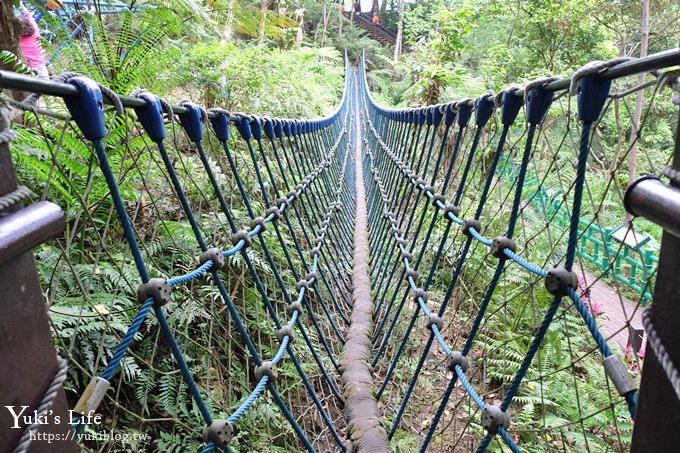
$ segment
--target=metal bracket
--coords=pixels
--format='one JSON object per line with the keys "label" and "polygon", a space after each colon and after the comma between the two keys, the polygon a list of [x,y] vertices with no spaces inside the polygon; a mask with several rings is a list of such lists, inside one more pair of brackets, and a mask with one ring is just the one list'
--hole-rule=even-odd
{"label": "metal bracket", "polygon": [[413,291],[413,298],[415,303],[418,303],[418,298],[422,298],[424,303],[427,304],[428,300],[428,292],[421,288],[418,288]]}
{"label": "metal bracket", "polygon": [[443,214],[447,218],[450,212],[451,213],[455,216],[457,217],[458,216],[460,212],[460,208],[458,206],[451,204],[447,204],[444,209]]}
{"label": "metal bracket", "polygon": [[296,284],[296,290],[299,292],[302,288],[309,289],[309,284],[307,280],[307,279],[302,278],[304,279],[300,279]]}
{"label": "metal bracket", "polygon": [[578,286],[578,278],[577,274],[562,267],[556,267],[549,270],[545,278],[545,286],[549,293],[553,294],[553,295],[562,297],[567,295],[567,291],[570,287],[574,291]]}
{"label": "metal bracket", "polygon": [[280,212],[278,204],[277,206],[272,206],[265,211],[265,216],[268,217],[273,214],[273,220],[277,220],[281,218],[282,214]]}
{"label": "metal bracket", "polygon": [[82,415],[88,415],[97,410],[107,391],[111,384],[107,380],[97,376],[94,376],[91,380],[79,399],[73,411]]}
{"label": "metal bracket", "polygon": [[30,250],[49,239],[62,234],[65,226],[64,214],[61,208],[55,204],[47,201],[41,201],[0,218],[0,264],[8,261],[21,254]]}
{"label": "metal bracket", "polygon": [[302,312],[302,306],[301,302],[296,300],[287,305],[286,309],[286,313],[290,316],[291,315],[297,310],[300,315]]}
{"label": "metal bracket", "polygon": [[618,391],[619,395],[623,396],[637,389],[626,369],[618,357],[619,356],[612,355],[605,358],[603,363],[604,365],[604,369]]}
{"label": "metal bracket", "polygon": [[445,205],[446,199],[443,194],[434,194],[434,195],[431,201],[434,206],[437,207],[438,207],[437,203],[439,202],[444,205]]}
{"label": "metal bracket", "polygon": [[288,205],[289,201],[288,202],[288,198],[284,197],[280,197],[276,199],[275,202],[277,209],[282,205]]}
{"label": "metal bracket", "polygon": [[293,330],[289,325],[285,325],[280,328],[281,329],[276,330],[276,335],[279,342],[283,342],[283,339],[287,336],[289,339],[289,344],[294,342],[294,339]]}
{"label": "metal bracket", "polygon": [[258,234],[260,234],[266,231],[266,222],[264,218],[259,216],[254,218],[253,218],[250,223],[251,229],[255,229],[258,225],[260,228],[260,230]]}
{"label": "metal bracket", "polygon": [[470,232],[470,228],[474,228],[476,231],[481,233],[481,224],[478,219],[470,218],[466,218],[462,227],[462,233],[466,236],[471,236]]}
{"label": "metal bracket", "polygon": [[257,381],[261,380],[263,376],[268,376],[272,382],[276,382],[278,379],[278,372],[275,364],[271,361],[264,361],[261,365],[257,366],[254,371],[254,375]]}
{"label": "metal bracket", "polygon": [[440,331],[443,329],[444,321],[442,317],[437,315],[437,314],[432,312],[428,314],[426,318],[427,328],[431,329],[432,325],[435,325]]}
{"label": "metal bracket", "polygon": [[504,249],[508,249],[515,253],[516,249],[516,245],[515,241],[511,239],[504,236],[499,236],[494,238],[491,245],[491,254],[497,258],[501,260],[505,260],[509,257],[504,253]]}
{"label": "metal bracket", "polygon": [[406,278],[411,277],[416,283],[418,280],[419,276],[418,272],[414,269],[409,269],[405,272],[405,276]]}
{"label": "metal bracket", "polygon": [[240,230],[232,234],[231,239],[232,239],[232,243],[235,247],[242,239],[244,241],[244,245],[243,247],[244,249],[248,247],[251,243],[252,239],[249,234],[247,230]]}
{"label": "metal bracket", "polygon": [[624,205],[626,210],[633,215],[643,217],[662,227],[665,230],[677,237],[680,237],[680,188],[662,183],[659,179],[654,176],[646,176],[639,178],[630,185],[626,191],[624,197]]}
{"label": "metal bracket", "polygon": [[469,358],[467,356],[463,355],[461,351],[452,351],[447,358],[447,365],[449,370],[455,372],[455,367],[456,365],[460,366],[464,373],[469,368],[470,362]]}

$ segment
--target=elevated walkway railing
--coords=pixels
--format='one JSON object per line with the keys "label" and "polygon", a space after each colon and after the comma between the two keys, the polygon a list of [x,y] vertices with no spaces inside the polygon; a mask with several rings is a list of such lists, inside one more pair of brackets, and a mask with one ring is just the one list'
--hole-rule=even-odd
{"label": "elevated walkway railing", "polygon": [[[597,326],[590,306],[581,298],[576,269],[580,260],[600,262],[602,254],[608,258],[606,269],[619,269],[631,261],[626,247],[589,251],[588,246],[598,246],[592,230],[581,217],[584,203],[590,203],[596,216],[606,200],[594,197],[589,186],[597,174],[587,174],[591,137],[608,106],[611,80],[649,70],[653,60],[665,68],[680,63],[680,51],[673,50],[643,59],[622,59],[588,64],[568,79],[543,78],[522,88],[512,87],[497,94],[490,91],[476,98],[417,108],[387,108],[376,103],[368,91],[364,72],[362,91],[367,153],[364,159],[365,173],[373,175],[369,193],[374,207],[371,213],[373,256],[379,256],[372,273],[377,282],[378,329],[373,365],[382,370],[383,382],[377,396],[383,400],[411,341],[418,318],[424,318],[428,338],[414,371],[410,366],[404,393],[388,434],[391,440],[396,435],[435,341],[447,358],[448,370],[453,371],[418,451],[428,450],[458,382],[482,419],[466,423],[483,427],[486,433],[476,449],[481,453],[496,439],[512,451],[520,451],[519,434],[509,431],[512,401],[529,399],[524,381],[529,378],[528,390],[544,377],[529,372],[554,323],[567,316],[567,309],[560,313],[563,298],[570,302],[601,356],[603,370],[620,395],[632,420],[637,406],[637,387]],[[519,310],[510,305],[520,294],[533,301],[530,318],[511,320],[514,334],[527,339],[512,358],[519,362],[511,367],[497,403],[486,401],[474,378],[478,373],[471,365],[478,356],[492,353],[492,361],[508,365],[514,362],[504,358],[505,340],[497,351],[485,341],[508,338],[497,329],[485,332],[492,317]],[[569,128],[556,139],[557,149],[550,149],[551,160],[542,167],[562,184],[558,202],[546,189],[535,198],[537,178],[529,173],[539,155],[534,152],[546,113],[557,100],[556,91],[576,98],[579,126],[573,137]],[[503,188],[494,177],[505,152],[522,158],[511,186]],[[429,291],[435,277],[449,282],[437,311],[432,308]],[[525,216],[523,198],[542,205],[538,209],[546,223],[535,225]],[[478,267],[487,268],[490,280],[483,291],[471,292],[469,286],[479,286],[479,281],[463,282],[467,271],[484,280]],[[647,268],[640,277],[634,269],[630,278],[645,279],[642,287],[631,280],[643,297],[652,275]],[[659,88],[674,74],[656,72]],[[402,326],[396,348],[390,343],[396,326]],[[411,314],[402,309],[410,296],[416,304]],[[522,131],[520,141],[509,143],[510,131]],[[528,280],[509,269],[517,266],[528,273]],[[433,234],[436,221],[442,221],[443,234]],[[575,149],[573,161],[566,160],[571,142]],[[483,232],[500,225],[507,233]],[[547,296],[536,288],[537,280],[545,285]],[[455,326],[448,338],[443,331],[445,325]],[[558,103],[569,113],[569,99]],[[449,183],[455,187],[453,198],[448,198]],[[442,275],[444,261],[453,267]],[[515,295],[508,280],[521,290]],[[514,233],[528,243],[519,245]],[[524,111],[524,124],[515,120]],[[450,339],[462,341],[459,350]],[[471,313],[461,312],[461,305],[471,309]],[[579,413],[581,421],[593,416]],[[570,350],[570,355],[591,353]],[[383,358],[389,359],[383,368],[380,363]],[[428,243],[434,237],[440,245]],[[557,152],[565,152],[558,162]],[[461,241],[451,243],[451,235]]]}
{"label": "elevated walkway railing", "polygon": [[[343,451],[347,448],[318,392],[329,391],[335,405],[344,406],[344,400],[331,369],[338,369],[337,359],[350,308],[348,274],[351,263],[351,226],[353,201],[348,190],[353,184],[353,164],[348,136],[354,126],[348,121],[353,94],[348,88],[351,81],[349,69],[344,93],[337,109],[329,116],[311,120],[272,118],[213,109],[207,111],[187,100],[174,107],[144,90],[123,97],[81,75],[68,73],[48,81],[0,70],[0,87],[26,90],[35,94],[14,106],[38,114],[35,102],[40,95],[62,96],[73,122],[95,154],[141,283],[137,289],[137,311],[114,350],[94,363],[95,374],[73,409],[81,417],[73,424],[74,435],[68,438],[77,440],[107,397],[107,391],[129,357],[136,339],[149,334],[147,318],[152,311],[202,423],[204,453],[217,449],[228,451],[238,423],[266,390],[297,437],[300,445],[310,452],[318,451],[276,387],[279,365],[287,356],[319,415],[334,448]],[[109,156],[107,140],[110,126],[106,116],[129,117],[125,107],[133,109],[137,121],[152,143],[147,152],[160,156],[159,168],[167,178],[194,238],[198,264],[183,264],[176,276],[164,276],[150,260],[141,235],[127,208],[126,193],[120,188],[128,174],[114,171],[115,155]],[[231,410],[228,402],[212,402],[205,382],[198,382],[192,368],[196,362],[186,357],[166,306],[174,300],[173,292],[206,277],[221,301],[254,366],[255,385]],[[228,269],[227,261],[239,255],[255,292],[261,300],[278,342],[271,358],[267,358],[247,322],[247,313],[237,306],[221,274]],[[196,213],[187,190],[202,190],[183,167],[171,158],[165,144],[171,140],[177,149],[177,134],[166,138],[166,129],[176,125],[197,151],[203,176],[214,195],[208,203],[213,217],[224,216],[228,246],[210,235],[205,213]],[[210,132],[226,157],[238,195],[248,215],[250,226],[241,229],[216,171],[204,147]],[[299,335],[303,352],[314,361],[323,382],[313,383],[295,353],[291,340]],[[263,270],[256,268],[248,250],[258,245],[274,281],[274,288],[265,287]],[[248,171],[254,171],[260,193],[256,198],[247,191],[244,179]],[[21,446],[27,448],[37,427],[29,426],[23,431]],[[237,166],[232,145],[237,138],[246,153]],[[311,336],[301,318],[304,311],[316,333]],[[6,143],[16,136],[8,127],[0,135]],[[283,263],[272,255],[272,246],[285,254]],[[133,167],[144,187],[141,168]],[[105,112],[105,102],[114,106],[114,112]],[[107,310],[105,306],[97,313],[106,320]],[[14,192],[3,197],[3,202],[16,198]],[[33,223],[40,226],[45,219],[33,218]],[[53,399],[56,393],[50,386],[48,396]],[[283,300],[275,304],[275,291]],[[17,215],[27,214],[29,210],[18,210]],[[265,207],[260,214],[255,203]],[[264,237],[267,229],[276,235]],[[287,322],[279,317],[284,311]],[[228,413],[224,418],[214,415]]]}
{"label": "elevated walkway railing", "polygon": [[[176,107],[143,90],[124,97],[75,73],[44,81],[0,70],[0,86],[63,98],[70,117],[64,124],[77,126],[103,179],[140,283],[134,296],[122,287],[110,290],[133,304],[135,314],[112,350],[95,360],[90,380],[75,408],[83,418],[75,423],[74,432],[81,433],[90,415],[109,399],[108,390],[139,339],[149,334],[151,312],[195,408],[187,417],[202,429],[202,451],[230,450],[236,426],[267,391],[301,447],[309,451],[363,449],[365,444],[352,445],[352,426],[373,429],[380,420],[344,420],[348,436],[343,436],[332,410],[366,405],[396,407],[386,438],[397,436],[437,342],[446,366],[436,389],[437,399],[418,450],[425,452],[435,439],[452,397],[469,398],[471,414],[482,413],[478,421],[468,420],[465,429],[484,435],[475,447],[481,453],[497,441],[516,453],[529,433],[567,429],[580,422],[584,438],[593,436],[582,425],[605,411],[622,423],[649,409],[638,403],[638,389],[621,357],[612,351],[578,289],[575,269],[581,259],[624,275],[623,266],[631,266],[628,283],[646,299],[651,274],[645,261],[640,271],[626,247],[615,247],[596,236],[618,238],[617,233],[581,220],[584,202],[590,202],[588,164],[592,135],[609,103],[612,80],[653,69],[662,89],[674,75],[659,70],[680,64],[680,49],[637,59],[591,63],[567,79],[550,78],[469,99],[413,109],[389,108],[377,104],[369,93],[363,59],[356,75],[346,62],[345,91],[337,109],[330,116],[309,120],[264,117],[203,108],[186,100]],[[110,127],[133,118],[127,108],[134,110],[134,125],[147,142],[143,148],[167,180],[197,255],[192,261],[160,267],[143,247],[148,238],[133,220],[121,184],[127,176],[108,144]],[[245,379],[248,387],[234,402],[212,401],[209,383],[198,381],[181,344],[193,344],[168,322],[173,294],[204,278],[227,315],[252,366]],[[344,333],[357,326],[351,276],[355,209],[360,206],[369,236],[359,244],[373,258],[361,279],[371,278],[374,312],[365,309],[362,332],[362,378],[380,376],[381,382],[375,396],[360,382],[360,398],[348,402],[336,382],[344,367],[337,359],[346,339]],[[574,373],[567,388],[579,402],[579,380],[585,363],[602,366],[597,412],[578,414],[578,419],[556,427],[529,416],[528,429],[513,429],[509,419],[529,401],[546,409],[559,405],[543,400],[543,381],[559,373]],[[529,169],[547,110],[558,103],[558,90],[577,101],[578,127],[565,133],[557,151],[568,151],[568,138],[574,138],[573,167],[557,198]],[[661,366],[650,371],[679,394],[674,361],[680,347],[669,334],[671,323],[680,318],[680,310],[672,305],[676,245],[665,235],[662,244],[671,254],[662,253],[653,307],[661,306],[665,317],[645,316],[650,343]],[[659,212],[680,213],[676,174],[680,166],[680,148],[667,185],[658,182],[654,191],[637,184],[637,198],[627,194],[626,208],[659,221]],[[224,280],[225,260],[239,257],[266,318],[253,333],[245,307],[237,305]],[[276,385],[285,358],[321,422],[312,436],[300,414],[296,415]],[[205,189],[195,182],[180,155],[171,157],[165,142],[178,146],[177,132],[197,151],[196,169],[205,177]],[[230,173],[228,188],[220,183],[206,146],[212,139]],[[479,369],[502,362],[504,375],[491,397]],[[527,225],[522,203],[527,197],[546,221],[544,226]],[[16,188],[1,199],[20,215],[21,188]],[[65,374],[61,366],[48,390],[38,401],[56,394]],[[0,131],[4,161],[14,133],[8,128]],[[240,202],[249,225],[243,228],[228,199]],[[319,377],[314,382],[296,354],[299,347]],[[195,191],[210,208],[205,213],[190,201],[189,190]],[[17,107],[38,115],[34,95]],[[671,416],[679,403],[674,399],[656,410]],[[399,368],[409,353],[418,358],[415,367]],[[421,321],[427,342],[413,345]],[[352,153],[352,136],[363,141],[362,153]],[[263,265],[257,266],[248,251],[257,246]],[[133,164],[132,170],[144,185],[145,169]],[[206,224],[209,218],[220,218],[219,234]],[[555,154],[547,173],[560,177]],[[658,382],[643,379],[652,399]],[[509,188],[495,183],[498,172],[507,176]],[[111,235],[96,242],[105,255]],[[261,342],[265,323],[274,341]],[[619,429],[614,427],[617,439],[605,439],[623,447]],[[30,241],[33,246],[50,235],[41,233]],[[511,144],[511,131],[521,131],[521,139]],[[675,237],[675,223],[661,224]],[[123,142],[129,147],[131,130],[125,129]],[[511,168],[506,175],[498,168],[502,161]],[[27,436],[38,427],[26,426],[21,435]],[[493,325],[502,316],[502,330]],[[511,303],[525,296],[520,307]],[[291,343],[299,333],[301,345]],[[414,309],[403,310],[410,299]],[[493,132],[485,143],[481,135]]]}

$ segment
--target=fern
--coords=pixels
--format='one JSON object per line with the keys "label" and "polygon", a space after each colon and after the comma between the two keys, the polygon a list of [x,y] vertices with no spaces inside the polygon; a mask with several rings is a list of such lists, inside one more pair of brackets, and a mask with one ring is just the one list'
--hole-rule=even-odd
{"label": "fern", "polygon": [[157,401],[165,411],[174,416],[177,416],[177,407],[175,403],[177,399],[177,390],[175,377],[172,375],[163,375],[160,380],[159,385],[159,391],[156,397]]}
{"label": "fern", "polygon": [[13,53],[7,50],[0,50],[0,63],[2,66],[10,68],[12,71],[20,73],[29,75],[33,75],[32,71],[27,67],[23,60]]}
{"label": "fern", "polygon": [[134,394],[137,401],[140,405],[142,410],[142,414],[147,414],[150,412],[149,401],[149,396],[151,391],[155,385],[155,377],[153,371],[149,370],[140,372],[137,377],[134,389]]}
{"label": "fern", "polygon": [[195,434],[187,435],[187,433],[169,433],[161,431],[158,438],[153,441],[158,451],[161,451],[171,453],[183,453],[189,451],[199,451],[199,444],[192,439],[196,438]]}

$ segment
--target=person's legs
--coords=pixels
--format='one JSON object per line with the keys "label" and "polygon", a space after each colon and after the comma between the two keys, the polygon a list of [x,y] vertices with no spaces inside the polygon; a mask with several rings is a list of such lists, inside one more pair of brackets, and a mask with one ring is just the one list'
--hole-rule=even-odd
{"label": "person's legs", "polygon": [[38,78],[49,78],[49,72],[48,72],[46,64],[42,64],[32,68],[33,71]]}

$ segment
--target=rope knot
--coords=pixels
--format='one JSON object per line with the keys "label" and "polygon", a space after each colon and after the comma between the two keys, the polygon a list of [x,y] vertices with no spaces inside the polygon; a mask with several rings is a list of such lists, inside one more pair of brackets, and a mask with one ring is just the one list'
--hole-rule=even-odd
{"label": "rope knot", "polygon": [[251,243],[252,239],[247,230],[243,229],[232,234],[231,238],[232,240],[232,244],[236,247],[243,240],[243,249],[247,248]]}

